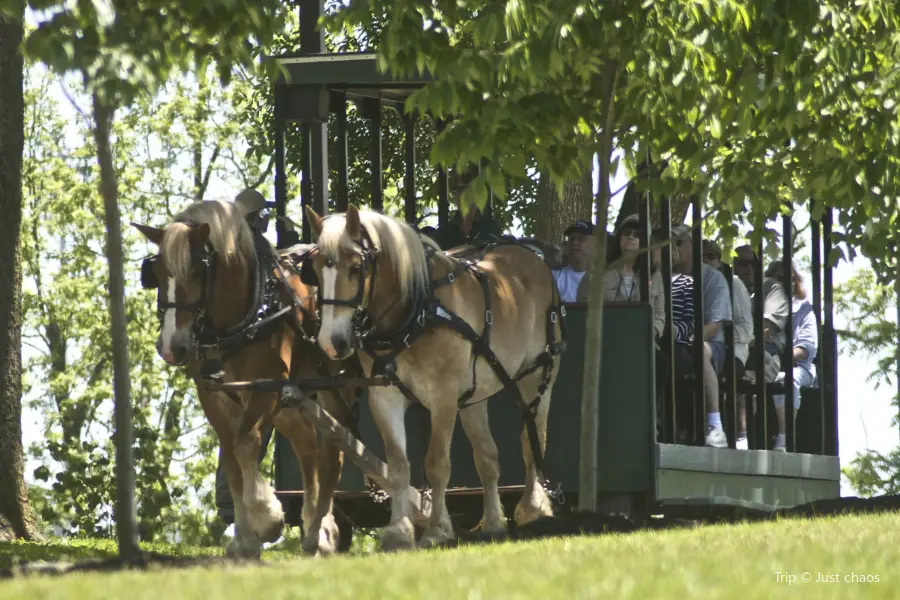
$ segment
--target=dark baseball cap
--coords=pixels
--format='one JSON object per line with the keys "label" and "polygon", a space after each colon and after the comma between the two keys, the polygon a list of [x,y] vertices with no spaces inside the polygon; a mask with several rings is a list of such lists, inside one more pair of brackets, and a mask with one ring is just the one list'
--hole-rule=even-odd
{"label": "dark baseball cap", "polygon": [[586,235],[592,235],[594,228],[593,224],[583,220],[577,220],[565,230],[564,235],[568,236],[574,233],[580,233]]}

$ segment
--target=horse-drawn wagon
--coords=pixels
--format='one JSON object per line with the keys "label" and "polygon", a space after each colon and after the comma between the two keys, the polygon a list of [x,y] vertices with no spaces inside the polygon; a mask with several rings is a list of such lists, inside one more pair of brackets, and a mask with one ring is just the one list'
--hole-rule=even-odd
{"label": "horse-drawn wagon", "polygon": [[[396,108],[419,81],[394,81],[376,71],[374,57],[366,54],[307,54],[277,58],[292,77],[276,85],[276,214],[286,217],[285,122],[300,121],[304,133],[303,240],[320,244],[293,246],[285,219],[277,220],[277,253],[233,211],[211,218],[202,208],[181,216],[165,231],[141,227],[149,239],[160,245],[162,261],[149,262],[147,287],[157,288],[161,322],[160,353],[174,364],[187,364],[197,382],[200,400],[219,437],[236,507],[237,538],[230,551],[251,554],[282,531],[283,521],[305,524],[305,550],[329,552],[349,544],[349,526],[389,528],[388,545],[410,544],[413,522],[425,529],[423,538],[440,544],[457,528],[505,529],[507,514],[525,522],[578,507],[582,385],[587,307],[580,305],[559,306],[557,289],[544,262],[516,243],[475,246],[476,256],[448,258],[408,225],[416,221],[414,121],[407,120],[405,221],[382,216],[380,123],[383,107]],[[814,310],[822,326],[818,387],[807,389],[798,415],[788,411],[787,453],[772,452],[768,434],[771,396],[791,388],[790,360],[785,384],[743,383],[735,377],[733,351],[729,348],[722,383],[726,429],[733,427],[737,394],[760,398],[749,424],[750,450],[727,448],[710,448],[692,444],[704,428],[699,418],[678,428],[669,406],[686,394],[700,401],[700,371],[676,376],[663,404],[658,404],[652,310],[648,302],[607,305],[604,310],[602,370],[598,388],[597,511],[635,516],[781,508],[839,496],[840,469],[837,452],[836,349],[831,300],[831,268],[820,259],[831,251],[831,213],[811,225]],[[349,204],[346,129],[347,101],[360,103],[373,122],[371,212],[360,213]],[[275,495],[257,472],[261,422],[275,422]],[[326,121],[335,112],[338,140],[336,215],[323,221],[319,215],[329,213]],[[393,333],[368,349],[365,342],[379,303],[394,318]],[[447,173],[439,174],[438,230],[450,226]],[[784,265],[788,273],[791,263],[791,220],[785,219]],[[641,244],[649,245],[648,204],[641,205]],[[226,286],[232,305],[211,307],[218,286]],[[254,338],[263,350],[229,367]],[[695,272],[700,272],[701,235],[693,236]],[[762,304],[754,309],[758,337],[762,334]],[[219,320],[218,331],[204,333],[202,323]],[[384,299],[375,293],[377,273],[383,276]],[[696,330],[702,329],[702,305],[695,311]],[[340,468],[339,449],[354,467]],[[256,272],[252,288],[237,284]],[[667,305],[671,305],[671,283],[664,283]],[[701,222],[700,205],[694,204],[693,221]],[[688,443],[675,437],[687,425]],[[463,371],[473,386],[461,385]],[[529,320],[517,324],[517,310]]]}
{"label": "horse-drawn wagon", "polygon": [[[840,469],[837,448],[837,349],[833,323],[831,267],[820,258],[831,254],[831,213],[826,210],[822,222],[810,222],[813,298],[822,341],[817,360],[819,384],[803,391],[804,400],[795,420],[788,410],[788,453],[771,452],[771,398],[790,385],[760,380],[753,385],[734,377],[734,358],[730,346],[721,383],[730,450],[677,443],[672,413],[657,406],[651,306],[647,303],[607,304],[604,309],[604,350],[599,392],[599,435],[597,453],[598,507],[600,511],[644,515],[666,512],[705,514],[739,510],[770,510],[840,496]],[[379,135],[382,109],[400,109],[407,94],[428,78],[396,82],[377,72],[373,54],[300,54],[277,58],[293,83],[282,79],[276,89],[276,141],[282,145],[286,121],[300,121],[307,132],[328,122],[328,108],[337,123],[339,161],[333,206],[342,211],[347,207],[346,131],[345,122],[348,101],[359,104]],[[556,502],[557,511],[576,510],[579,484],[579,442],[586,306],[567,305],[567,350],[562,356],[550,404],[545,462],[547,478],[562,491]],[[514,400],[503,391],[488,402],[492,430],[499,449],[501,469],[500,496],[509,511],[521,494],[525,473],[517,445],[523,423],[509,417],[517,412]],[[447,492],[447,506],[459,527],[472,527],[478,522],[482,499],[472,448],[460,428],[454,430],[451,446],[453,470]],[[350,468],[343,472],[336,499],[340,517],[358,526],[383,526],[389,514],[383,497],[372,491],[361,473]],[[424,460],[430,434],[428,411],[414,405],[405,413],[411,485],[427,494]],[[276,492],[294,521],[304,485],[284,439],[276,437]],[[766,399],[748,426],[751,437],[750,451],[734,450],[734,405],[738,393]],[[303,173],[307,193],[301,202],[320,211],[328,210],[328,180],[310,163]],[[358,431],[363,444],[381,457],[385,450],[366,401],[359,404]],[[439,172],[438,230],[450,227],[447,173]],[[698,392],[698,373],[677,379],[668,399]],[[414,122],[407,120],[407,183],[415,181]],[[405,219],[412,223],[417,217],[415,186],[406,185]],[[784,265],[792,263],[791,220],[784,218]],[[381,210],[381,177],[372,177],[372,209]],[[381,141],[372,142],[370,161],[373,167],[381,164]],[[695,272],[699,272],[701,238],[694,235]],[[761,331],[762,305],[753,307],[757,331]],[[328,155],[327,146],[308,146],[311,152]],[[311,135],[303,138],[307,144],[325,142]],[[694,206],[693,221],[701,221],[700,206]],[[276,198],[285,199],[283,188],[276,187]],[[644,248],[648,242],[646,230],[642,234]],[[642,223],[648,222],[646,203]]]}

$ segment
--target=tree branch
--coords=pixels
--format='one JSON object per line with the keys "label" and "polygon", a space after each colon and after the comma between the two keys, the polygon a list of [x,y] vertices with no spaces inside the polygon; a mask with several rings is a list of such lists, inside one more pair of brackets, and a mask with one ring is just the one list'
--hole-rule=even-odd
{"label": "tree branch", "polygon": [[245,187],[249,188],[254,189],[261,185],[269,176],[271,172],[274,165],[274,156],[270,156],[266,168],[256,180]]}
{"label": "tree branch", "polygon": [[200,192],[198,195],[197,201],[202,201],[202,199],[205,195],[207,188],[208,190],[209,183],[215,162],[218,158],[221,150],[221,142],[218,141],[214,149],[207,167],[205,174],[202,179],[202,186]]}

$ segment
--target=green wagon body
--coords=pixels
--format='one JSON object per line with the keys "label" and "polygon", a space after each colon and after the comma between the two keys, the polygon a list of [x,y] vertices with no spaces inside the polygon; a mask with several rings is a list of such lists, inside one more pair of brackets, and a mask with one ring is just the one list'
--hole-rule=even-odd
{"label": "green wagon body", "polygon": [[[800,453],[781,454],[769,451],[743,451],[657,443],[655,429],[655,385],[649,304],[627,304],[604,307],[604,345],[599,397],[598,484],[601,512],[636,514],[736,507],[764,509],[788,506],[839,496],[840,474],[838,457]],[[546,465],[547,476],[563,489],[567,508],[577,504],[580,445],[580,413],[586,308],[571,306],[567,309],[568,348],[562,359],[549,414]],[[512,398],[504,390],[489,400],[490,423],[499,450],[501,495],[508,511],[518,501],[525,475],[520,440],[523,421]],[[481,516],[481,484],[475,468],[471,446],[458,422],[451,445],[452,471],[447,505],[459,526],[472,527]],[[337,497],[337,505],[355,525],[371,527],[387,524],[389,504],[376,502],[365,487],[362,473],[346,461]],[[299,467],[287,441],[278,435],[275,446],[276,491],[285,506],[290,521],[299,522],[303,483]],[[407,410],[407,451],[411,465],[411,486],[427,490],[423,463],[430,433],[429,413],[418,404]],[[360,407],[359,432],[363,443],[381,457],[385,456],[382,441],[364,399]],[[798,441],[820,421],[811,401],[797,418]]]}

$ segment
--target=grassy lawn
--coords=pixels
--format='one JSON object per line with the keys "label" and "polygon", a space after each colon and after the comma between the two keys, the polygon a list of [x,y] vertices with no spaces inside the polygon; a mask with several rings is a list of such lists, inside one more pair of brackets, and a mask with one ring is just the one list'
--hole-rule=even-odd
{"label": "grassy lawn", "polygon": [[[60,578],[38,577],[0,581],[0,599],[170,599],[283,598],[480,598],[504,600],[508,598],[655,598],[685,600],[723,598],[897,598],[900,514],[887,514],[716,526],[688,529],[471,546],[410,554],[336,557],[326,560],[295,558],[283,550],[264,553],[265,566],[240,566],[106,574],[76,574]],[[96,546],[83,543],[65,547],[16,544],[28,558],[60,559],[102,555]],[[151,548],[155,550],[191,554],[215,554],[218,549]],[[12,546],[0,544],[0,557],[8,557]],[[812,580],[804,583],[804,572]]]}

